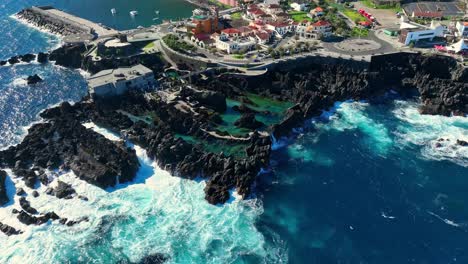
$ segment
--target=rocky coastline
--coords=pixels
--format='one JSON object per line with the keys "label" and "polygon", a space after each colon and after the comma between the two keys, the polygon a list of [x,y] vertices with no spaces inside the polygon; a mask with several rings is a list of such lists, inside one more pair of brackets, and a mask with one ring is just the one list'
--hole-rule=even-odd
{"label": "rocky coastline", "polygon": [[[468,114],[468,72],[449,57],[403,54],[375,56],[367,70],[360,70],[337,64],[332,65],[308,63],[295,66],[293,70],[288,68],[272,70],[261,76],[251,77],[219,70],[210,71],[201,76],[194,76],[190,85],[180,81],[166,80],[170,85],[159,91],[132,93],[104,100],[86,98],[74,104],[64,103],[41,113],[44,122],[32,126],[21,143],[0,152],[0,168],[11,169],[13,176],[22,179],[28,188],[35,189],[38,182],[49,186],[50,180],[46,172],[51,170],[72,171],[80,179],[104,189],[120,183],[132,182],[140,166],[135,152],[128,144],[139,144],[163,168],[176,176],[192,179],[200,177],[206,180],[205,197],[210,204],[226,203],[230,198],[232,190],[236,190],[243,198],[247,198],[253,193],[257,179],[268,169],[273,140],[290,135],[294,128],[301,126],[306,119],[319,115],[338,101],[382,98],[388,91],[395,91],[404,96],[417,94],[421,99],[421,114],[464,115]],[[82,56],[86,48],[82,45],[68,45],[42,56],[42,61],[50,60],[61,66],[86,69],[96,72],[102,69],[144,62],[157,73],[163,66],[160,60],[148,56],[135,59],[117,60],[110,58],[97,64]],[[293,102],[293,106],[289,108],[278,122],[267,124],[259,121],[258,116],[272,114],[255,108],[256,103],[247,98],[249,93],[281,102]],[[52,212],[37,216],[37,212],[27,206],[27,201],[23,198],[17,219],[26,224],[41,224],[49,220],[59,220],[68,225],[67,221]],[[241,103],[231,109],[240,114],[232,126],[247,131],[240,136],[219,128],[224,124],[223,115],[228,109],[227,100],[237,100]],[[114,142],[84,126],[88,121],[122,136],[122,142]],[[55,189],[50,188],[49,194],[64,199],[73,199],[80,196],[63,182]],[[228,145],[234,148],[242,146],[236,155],[208,148],[209,144]],[[5,187],[0,186],[0,200],[7,203]],[[13,234],[17,231],[3,224],[0,228]],[[0,181],[4,186],[5,175],[0,172]]]}

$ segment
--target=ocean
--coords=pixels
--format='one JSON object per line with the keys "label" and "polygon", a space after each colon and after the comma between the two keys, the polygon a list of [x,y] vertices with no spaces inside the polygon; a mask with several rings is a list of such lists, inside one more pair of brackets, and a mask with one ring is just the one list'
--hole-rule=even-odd
{"label": "ocean", "polygon": [[[284,144],[278,143],[272,156],[272,174],[261,174],[254,198],[242,201],[234,191],[232,202],[214,207],[204,200],[204,180],[187,180],[172,176],[147,157],[144,146],[129,146],[135,149],[142,165],[134,182],[103,190],[76,179],[71,172],[55,176],[68,183],[90,200],[86,202],[79,199],[62,200],[43,194],[45,186],[39,187],[40,197],[28,197],[32,206],[41,211],[54,211],[60,216],[74,219],[88,215],[89,221],[70,227],[54,223],[38,226],[25,226],[19,223],[10,211],[19,204],[0,207],[0,221],[25,231],[23,235],[7,237],[0,233],[0,263],[136,263],[148,254],[163,253],[170,257],[168,263],[439,263],[468,263],[468,148],[456,144],[457,139],[468,141],[468,118],[459,117],[423,116],[417,112],[418,102],[389,99],[386,103],[350,102],[338,103],[322,115],[307,122],[302,129],[298,129],[296,138]],[[14,55],[48,50],[60,44],[59,38],[26,26],[9,16],[27,6],[51,4],[78,15],[120,29],[155,23],[153,14],[156,9],[165,19],[189,16],[192,6],[181,0],[140,1],[94,0],[71,1],[65,0],[3,0],[0,4],[0,61]],[[31,64],[0,67],[0,149],[19,142],[31,124],[39,121],[38,112],[63,101],[76,101],[86,94],[86,85],[82,73],[47,64]],[[38,73],[46,81],[34,87],[26,86],[23,77]],[[92,124],[86,125],[112,140],[120,140],[118,136]],[[23,184],[21,180],[13,179],[7,183],[10,195]],[[141,15],[132,20],[128,15],[129,10],[138,10]],[[117,16],[112,17],[110,8],[117,8]]]}

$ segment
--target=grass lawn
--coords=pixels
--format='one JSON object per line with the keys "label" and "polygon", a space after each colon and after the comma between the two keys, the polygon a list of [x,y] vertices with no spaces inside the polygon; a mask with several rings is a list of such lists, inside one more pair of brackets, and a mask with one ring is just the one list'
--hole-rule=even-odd
{"label": "grass lawn", "polygon": [[341,12],[353,21],[355,22],[357,21],[361,22],[362,21],[366,21],[366,18],[362,16],[362,15],[355,11],[351,9],[347,9],[347,8],[345,9]]}
{"label": "grass lawn", "polygon": [[392,10],[396,13],[397,12],[402,12],[402,9],[400,5],[399,4],[393,5],[376,5],[371,1],[373,0],[361,0],[360,2],[364,4],[366,6],[371,8],[380,9],[387,9]]}
{"label": "grass lawn", "polygon": [[367,37],[369,33],[369,30],[365,28],[361,28],[363,29],[356,27],[354,27],[351,32],[351,36],[354,37]]}
{"label": "grass lawn", "polygon": [[243,59],[246,57],[244,55],[240,54],[236,54],[232,56],[236,59]]}
{"label": "grass lawn", "polygon": [[231,14],[231,19],[235,20],[242,19],[242,13],[240,12],[236,12]]}
{"label": "grass lawn", "polygon": [[288,13],[295,22],[302,22],[304,20],[312,21],[312,19],[307,16],[307,12],[295,11],[290,11],[292,12],[288,12]]}
{"label": "grass lawn", "polygon": [[147,44],[143,49],[144,50],[149,50],[155,47],[155,43],[153,42],[151,42]]}

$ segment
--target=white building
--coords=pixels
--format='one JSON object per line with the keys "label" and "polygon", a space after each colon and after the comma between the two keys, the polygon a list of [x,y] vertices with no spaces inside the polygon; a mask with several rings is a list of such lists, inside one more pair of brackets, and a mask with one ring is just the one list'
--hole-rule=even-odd
{"label": "white building", "polygon": [[253,37],[243,37],[229,38],[225,35],[220,35],[216,40],[215,44],[217,49],[225,51],[229,54],[239,51],[246,51],[252,49],[257,43],[256,39]]}
{"label": "white building", "polygon": [[407,22],[402,22],[400,26],[401,32],[399,38],[400,42],[407,46],[412,43],[416,43],[424,40],[428,41],[432,41],[436,37],[443,37],[444,35],[445,27],[437,23],[432,22],[430,27],[424,26],[419,24]]}
{"label": "white building", "polygon": [[131,67],[123,67],[116,69],[105,70],[97,73],[88,78],[87,80],[89,88],[89,92],[92,97],[104,97],[121,95],[130,90],[143,90],[153,88],[156,84],[153,72],[149,69],[142,65],[139,64]]}
{"label": "white building", "polygon": [[456,29],[458,30],[458,33],[457,37],[462,37],[467,38],[468,36],[468,22],[458,21],[456,25]]}
{"label": "white building", "polygon": [[279,37],[281,37],[288,33],[288,32],[292,32],[294,30],[294,26],[290,24],[283,22],[273,22],[266,24],[266,29],[274,31],[278,34]]}
{"label": "white building", "polygon": [[290,4],[290,6],[293,10],[298,11],[304,11],[306,8],[306,4],[302,3],[302,4],[295,2],[294,2]]}
{"label": "white building", "polygon": [[453,44],[449,46],[447,46],[447,50],[449,51],[453,51],[454,53],[467,52],[468,50],[468,39],[462,39],[456,43]]}

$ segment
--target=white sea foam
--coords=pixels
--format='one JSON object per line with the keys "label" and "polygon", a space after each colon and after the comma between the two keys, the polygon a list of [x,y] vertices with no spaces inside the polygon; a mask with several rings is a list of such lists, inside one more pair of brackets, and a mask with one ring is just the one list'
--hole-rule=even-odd
{"label": "white sea foam", "polygon": [[26,77],[22,76],[21,77],[14,79],[11,83],[12,86],[17,87],[22,87],[27,86],[27,82]]}
{"label": "white sea foam", "polygon": [[441,116],[421,115],[418,111],[417,104],[403,101],[398,101],[397,106],[393,112],[398,119],[402,120],[404,124],[400,125],[395,133],[398,137],[399,142],[402,146],[413,145],[421,146],[421,153],[424,158],[431,160],[446,160],[468,168],[468,148],[457,144],[457,140],[462,140],[468,142],[468,118],[464,117],[449,117]]}
{"label": "white sea foam", "polygon": [[337,102],[331,110],[322,114],[322,118],[328,118],[331,123],[322,126],[323,129],[331,129],[341,131],[357,129],[367,136],[363,140],[366,145],[373,146],[371,150],[379,152],[377,154],[384,154],[392,147],[392,140],[386,127],[382,124],[377,122],[368,116],[365,111],[369,104],[364,102],[358,102],[346,101],[345,103]]}
{"label": "white sea foam", "polygon": [[[230,263],[242,260],[243,256],[255,255],[264,261],[278,262],[278,257],[285,258],[278,248],[270,248],[265,242],[263,236],[255,227],[255,221],[263,212],[263,207],[258,200],[243,200],[233,192],[233,201],[224,205],[214,206],[206,202],[204,198],[205,181],[193,181],[171,176],[167,171],[161,170],[154,161],[149,158],[144,149],[138,146],[133,146],[142,166],[133,184],[121,185],[109,190],[103,190],[78,179],[72,172],[60,174],[49,172],[54,179],[53,186],[60,180],[71,184],[78,194],[88,197],[89,201],[84,201],[79,199],[61,200],[45,194],[46,186],[41,186],[37,189],[40,194],[36,199],[28,195],[31,205],[41,212],[54,211],[60,216],[75,219],[84,216],[89,216],[89,222],[83,222],[72,227],[63,226],[56,221],[42,226],[25,226],[19,223],[11,212],[11,208],[19,208],[17,196],[14,205],[0,208],[0,221],[26,232],[20,235],[8,237],[0,234],[0,241],[3,249],[0,255],[0,263],[61,263],[72,260],[86,262],[92,259],[94,263],[113,263],[123,259],[135,261],[148,254],[157,252],[168,254],[171,258],[169,263]],[[113,140],[117,140],[115,135],[93,124],[85,125]],[[21,180],[13,179],[17,187],[22,187],[30,194],[32,190],[24,186]]]}
{"label": "white sea foam", "polygon": [[9,17],[20,23],[28,27],[32,28],[41,32],[42,33],[51,37],[54,37],[49,39],[49,43],[51,44],[51,50],[53,50],[63,45],[63,36],[60,35],[52,32],[46,28],[44,27],[40,27],[20,18],[15,14],[14,14]]}

